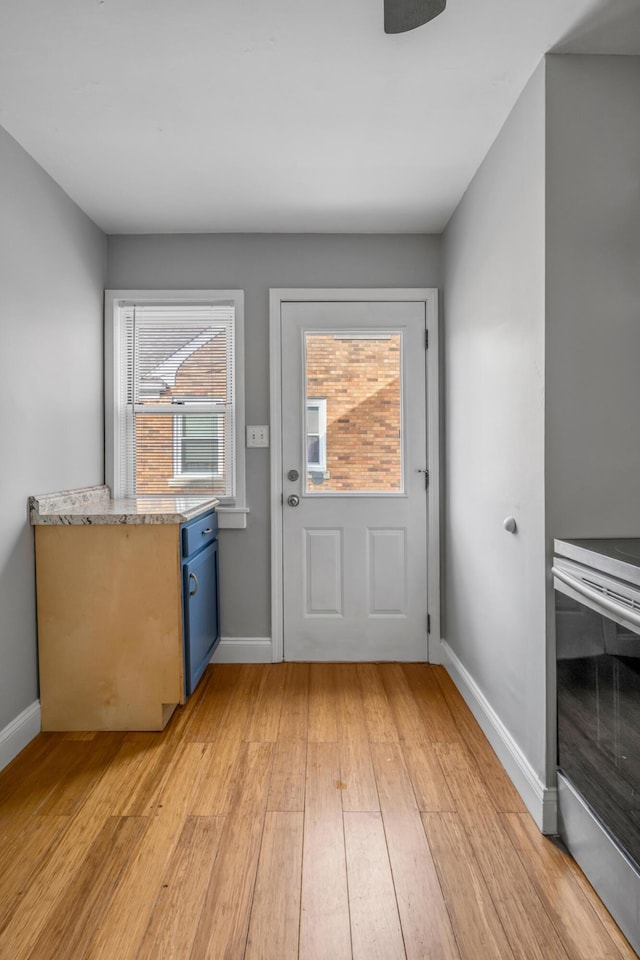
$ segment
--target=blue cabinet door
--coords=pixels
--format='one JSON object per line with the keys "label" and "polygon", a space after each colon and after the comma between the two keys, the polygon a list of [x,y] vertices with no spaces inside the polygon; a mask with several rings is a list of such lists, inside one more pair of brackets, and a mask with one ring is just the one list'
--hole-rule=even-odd
{"label": "blue cabinet door", "polygon": [[218,598],[218,544],[216,540],[194,557],[183,564],[183,570],[185,654],[185,683],[187,696],[193,692],[209,661],[214,648],[219,638]]}

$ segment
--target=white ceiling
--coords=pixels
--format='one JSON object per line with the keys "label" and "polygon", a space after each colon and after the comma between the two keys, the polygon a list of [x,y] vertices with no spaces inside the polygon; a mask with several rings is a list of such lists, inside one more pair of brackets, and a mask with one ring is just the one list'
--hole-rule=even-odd
{"label": "white ceiling", "polygon": [[640,53],[640,5],[637,0],[449,0],[447,10],[433,22],[407,34],[385,36],[381,0],[0,0],[0,122],[103,230],[109,233],[158,232],[441,232],[525,84],[545,52],[553,48],[591,52]]}

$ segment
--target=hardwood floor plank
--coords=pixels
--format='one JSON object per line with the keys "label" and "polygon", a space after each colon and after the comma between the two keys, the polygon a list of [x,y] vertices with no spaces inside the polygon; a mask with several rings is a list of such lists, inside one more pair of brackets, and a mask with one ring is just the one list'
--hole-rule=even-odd
{"label": "hardwood floor plank", "polygon": [[51,848],[69,824],[69,817],[44,817],[32,816],[25,823],[24,829],[10,841],[2,836],[0,860],[0,932],[4,930],[16,911],[33,878],[47,857]]}
{"label": "hardwood floor plank", "polygon": [[310,668],[308,722],[308,742],[338,742],[338,721],[336,713],[336,702],[337,698],[336,689],[337,665],[330,663],[311,663]]}
{"label": "hardwood floor plank", "polygon": [[463,741],[472,755],[476,758],[484,783],[497,809],[503,812],[511,812],[522,813],[527,811],[525,805],[470,710],[444,667],[433,665],[432,670],[452,714]]}
{"label": "hardwood floor plank", "polygon": [[226,820],[224,833],[212,871],[194,941],[192,960],[237,960],[244,956],[254,887],[258,863],[273,754],[273,744],[269,743],[246,744],[246,753],[232,810]]}
{"label": "hardwood floor plank", "polygon": [[301,740],[307,741],[308,725],[308,707],[310,666],[306,663],[286,663],[285,668],[285,681],[282,707],[279,724],[278,739],[286,741]]}
{"label": "hardwood floor plank", "polygon": [[419,810],[425,812],[443,812],[456,810],[455,804],[447,785],[446,778],[431,744],[427,742],[416,744],[411,741],[403,741],[402,746],[402,751],[414,792]]}
{"label": "hardwood floor plank", "polygon": [[229,698],[227,708],[221,720],[221,735],[227,739],[248,740],[248,731],[251,725],[260,687],[264,665],[258,664],[242,664],[236,685]]}
{"label": "hardwood floor plank", "polygon": [[486,882],[515,956],[519,960],[564,960],[569,955],[540,899],[527,871],[523,866],[504,829],[499,821],[499,815],[479,811],[475,812],[463,812],[461,816]]}
{"label": "hardwood floor plank", "polygon": [[297,740],[289,741],[279,740],[276,745],[267,804],[268,811],[296,812],[294,811],[304,811],[307,750],[306,740]]}
{"label": "hardwood floor plank", "polygon": [[77,751],[77,755],[67,773],[50,793],[38,811],[39,815],[70,816],[74,814],[85,800],[97,779],[101,776],[104,768],[115,757],[122,745],[123,733],[101,733],[96,734],[94,739],[90,740],[69,741]]}
{"label": "hardwood floor plank", "polygon": [[378,665],[378,670],[395,720],[395,724],[401,741],[408,740],[416,742],[422,742],[428,740],[427,730],[419,707],[411,691],[401,665],[396,663],[386,663]]}
{"label": "hardwood floor plank", "polygon": [[408,960],[427,957],[431,960],[460,960],[460,956],[436,871],[399,744],[372,744],[372,752],[385,832],[407,956]]}
{"label": "hardwood floor plank", "polygon": [[35,780],[41,779],[43,767],[47,764],[47,760],[55,746],[64,736],[60,734],[50,733],[39,733],[0,773],[0,805],[6,804],[13,793],[19,788],[23,788],[23,795],[28,793]]}
{"label": "hardwood floor plank", "polygon": [[217,664],[206,669],[210,675],[207,679],[206,696],[202,696],[193,709],[189,711],[189,717],[185,732],[186,740],[196,742],[206,742],[215,740],[223,733],[222,720],[228,708],[229,702],[239,680],[241,665],[237,664]]}
{"label": "hardwood floor plank", "polygon": [[339,743],[340,767],[340,776],[342,796],[342,806],[344,811],[357,812],[377,812],[380,808],[376,782],[369,744],[366,740],[346,740]]}
{"label": "hardwood floor plank", "polygon": [[337,786],[340,779],[340,764],[338,747],[335,743],[310,742],[308,746],[303,855],[300,939],[300,957],[309,960],[313,958],[330,958],[334,960],[352,960],[341,794]]}
{"label": "hardwood floor plank", "polygon": [[177,752],[175,762],[164,785],[158,806],[153,815],[147,822],[145,830],[136,849],[120,879],[108,908],[87,953],[89,960],[133,960],[136,956],[146,929],[161,880],[180,836],[196,790],[213,746],[209,744],[188,743]]}
{"label": "hardwood floor plank", "polygon": [[423,718],[428,739],[439,742],[460,741],[460,732],[457,726],[430,664],[420,663],[402,665],[403,672]]}
{"label": "hardwood floor plank", "polygon": [[197,716],[200,708],[208,703],[212,697],[210,690],[214,688],[219,677],[218,670],[219,665],[208,664],[200,681],[186,703],[177,707],[161,735],[162,739],[169,742],[183,741],[188,738],[188,732],[191,724]]}
{"label": "hardwood floor plank", "polygon": [[266,814],[246,949],[244,960],[298,960],[300,914],[302,855],[304,816],[302,812],[273,811]]}
{"label": "hardwood floor plank", "polygon": [[339,740],[354,742],[367,742],[368,734],[356,664],[347,663],[336,665],[335,678],[336,702],[335,706]]}
{"label": "hardwood floor plank", "polygon": [[366,727],[370,742],[392,742],[400,740],[394,717],[379,671],[379,665],[368,663],[356,664],[356,672],[358,679]]}
{"label": "hardwood floor plank", "polygon": [[[540,833],[528,814],[506,814],[504,819],[512,841],[521,858],[523,865],[534,884],[540,898],[560,935],[569,955],[574,960],[588,956],[592,960],[621,960],[621,955],[593,908],[591,900],[577,881],[570,867],[570,857]],[[623,955],[630,958],[634,955],[632,951]]]}
{"label": "hardwood floor plank", "polygon": [[634,953],[574,861],[538,833],[483,734],[443,668],[421,664],[294,664],[278,665],[211,665],[193,695],[160,732],[43,734],[0,773],[0,958],[10,960],[255,960],[259,958],[314,960],[403,956],[397,937],[398,918],[406,957],[453,960],[632,960]]}
{"label": "hardwood floor plank", "polygon": [[224,818],[208,817],[188,817],[168,865],[136,960],[189,960],[202,907],[213,865],[224,828]]}
{"label": "hardwood floor plank", "polygon": [[83,863],[41,931],[30,956],[30,960],[66,960],[83,957],[99,923],[109,904],[119,877],[141,835],[144,823],[140,818],[126,818],[112,817],[107,819],[89,850]]}
{"label": "hardwood floor plank", "polygon": [[49,751],[45,752],[40,763],[30,771],[25,771],[24,780],[10,791],[0,806],[0,835],[9,838],[22,832],[24,828],[24,820],[40,810],[52,794],[60,791],[68,775],[72,776],[79,759],[86,756],[87,744],[67,741],[60,737],[54,740]]}
{"label": "hardwood floor plank", "polygon": [[434,744],[461,819],[515,957],[519,960],[567,960],[568,955],[518,855],[480,778],[474,763],[470,762],[468,751],[460,744]]}
{"label": "hardwood floor plank", "polygon": [[113,815],[148,817],[157,809],[164,784],[175,759],[176,746],[170,742],[151,734],[150,739],[143,741],[137,739],[125,742],[118,756],[122,771],[122,784],[117,796],[113,798]]}
{"label": "hardwood floor plank", "polygon": [[261,679],[256,698],[252,717],[245,734],[246,740],[252,742],[275,742],[278,738],[279,726],[283,700],[286,669],[283,663],[264,664],[261,670]]}
{"label": "hardwood floor plank", "polygon": [[459,949],[463,960],[476,960],[481,957],[493,960],[514,960],[514,956],[495,908],[488,889],[459,816],[454,813],[422,813],[422,819],[443,891]]}
{"label": "hardwood floor plank", "polygon": [[124,743],[138,743],[147,747],[156,744],[164,744],[168,741],[165,736],[166,728],[165,731],[128,731],[124,733]]}
{"label": "hardwood floor plank", "polygon": [[419,812],[411,781],[405,764],[401,745],[397,743],[388,743],[380,744],[376,743],[370,745],[371,752],[381,809],[390,813]]}
{"label": "hardwood floor plank", "polygon": [[345,813],[344,826],[353,960],[405,960],[405,951],[382,820],[380,813]]}
{"label": "hardwood floor plank", "polygon": [[121,749],[97,780],[85,802],[54,843],[37,871],[32,874],[32,879],[10,921],[0,935],[0,957],[7,956],[14,960],[22,960],[29,955],[44,925],[82,865],[87,854],[107,819],[112,815],[120,792],[126,787],[131,775],[131,766],[126,761],[132,744],[124,743]]}
{"label": "hardwood floor plank", "polygon": [[236,739],[223,738],[212,742],[211,749],[208,753],[201,778],[195,791],[189,812],[191,816],[210,817],[223,816],[230,812],[237,785],[237,775],[242,764],[245,752],[242,742]]}
{"label": "hardwood floor plank", "polygon": [[497,812],[493,797],[489,793],[487,786],[473,756],[464,744],[440,743],[434,743],[432,748],[445,777],[445,781],[457,811],[469,810],[473,811],[477,810]]}
{"label": "hardwood floor plank", "polygon": [[187,740],[199,742],[207,742],[216,740],[223,736],[229,739],[243,740],[252,719],[264,665],[256,664],[215,664],[210,677],[207,694],[196,708],[194,716],[188,724],[186,731]]}

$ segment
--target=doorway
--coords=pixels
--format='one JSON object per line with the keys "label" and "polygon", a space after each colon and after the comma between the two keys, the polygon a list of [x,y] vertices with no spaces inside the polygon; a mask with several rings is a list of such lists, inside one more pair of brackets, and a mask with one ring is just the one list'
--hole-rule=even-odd
{"label": "doorway", "polygon": [[274,659],[322,661],[439,660],[439,542],[437,516],[437,292],[432,290],[391,290],[273,290],[271,296],[272,637]]}

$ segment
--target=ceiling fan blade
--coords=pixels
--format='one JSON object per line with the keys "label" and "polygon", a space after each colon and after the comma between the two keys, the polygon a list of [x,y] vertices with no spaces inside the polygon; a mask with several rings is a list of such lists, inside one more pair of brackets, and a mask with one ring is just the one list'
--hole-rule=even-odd
{"label": "ceiling fan blade", "polygon": [[384,0],[384,31],[389,34],[409,31],[433,19],[445,10],[447,0]]}

